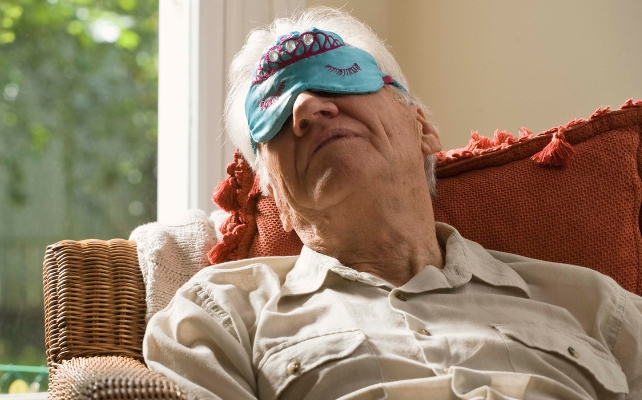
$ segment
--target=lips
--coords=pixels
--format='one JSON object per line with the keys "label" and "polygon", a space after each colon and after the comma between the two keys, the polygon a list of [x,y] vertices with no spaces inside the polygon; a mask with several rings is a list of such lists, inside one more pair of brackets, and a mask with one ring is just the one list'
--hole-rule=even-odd
{"label": "lips", "polygon": [[316,136],[313,142],[311,143],[309,155],[308,160],[316,153],[321,149],[327,145],[339,140],[347,138],[357,137],[358,135],[354,132],[350,130],[343,128],[335,128],[326,131]]}

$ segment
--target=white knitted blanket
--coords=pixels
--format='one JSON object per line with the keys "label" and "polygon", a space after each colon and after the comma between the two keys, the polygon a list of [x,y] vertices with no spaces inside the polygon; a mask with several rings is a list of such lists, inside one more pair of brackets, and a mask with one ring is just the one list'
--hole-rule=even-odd
{"label": "white knitted blanket", "polygon": [[176,222],[169,224],[151,223],[137,227],[131,234],[129,239],[136,242],[140,266],[145,285],[147,307],[146,322],[157,312],[166,307],[178,289],[203,267],[210,265],[207,254],[217,241],[218,226],[228,215],[222,211],[215,211],[209,217],[202,210],[189,210]]}

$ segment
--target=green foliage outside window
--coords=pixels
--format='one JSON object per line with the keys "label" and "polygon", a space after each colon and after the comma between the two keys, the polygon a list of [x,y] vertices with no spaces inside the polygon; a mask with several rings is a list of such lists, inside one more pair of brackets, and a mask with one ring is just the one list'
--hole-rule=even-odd
{"label": "green foliage outside window", "polygon": [[134,227],[156,219],[158,0],[0,0],[0,364],[45,365],[42,293],[42,262],[46,245],[63,239],[126,238]]}

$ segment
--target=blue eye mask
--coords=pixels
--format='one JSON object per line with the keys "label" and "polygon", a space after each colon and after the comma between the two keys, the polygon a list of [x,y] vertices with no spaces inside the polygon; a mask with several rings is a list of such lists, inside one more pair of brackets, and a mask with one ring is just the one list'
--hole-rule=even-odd
{"label": "blue eye mask", "polygon": [[267,142],[276,136],[292,112],[294,103],[298,95],[307,90],[314,90],[340,94],[360,94],[376,92],[382,88],[384,84],[392,84],[405,91],[405,88],[389,76],[380,71],[374,58],[366,52],[357,48],[345,45],[340,36],[332,32],[312,28],[301,33],[295,31],[280,37],[275,44],[265,50],[252,76],[252,83],[245,102],[245,111],[249,126],[252,146],[255,152],[257,143]]}

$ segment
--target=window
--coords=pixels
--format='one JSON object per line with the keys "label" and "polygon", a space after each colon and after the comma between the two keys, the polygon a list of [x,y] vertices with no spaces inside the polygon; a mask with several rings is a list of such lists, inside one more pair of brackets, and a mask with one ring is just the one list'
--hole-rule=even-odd
{"label": "window", "polygon": [[225,137],[221,120],[225,93],[226,76],[225,72],[233,57],[241,48],[247,35],[253,28],[269,23],[278,15],[283,15],[306,5],[306,0],[235,0],[221,1],[201,0],[161,2],[160,40],[159,125],[159,170],[158,221],[165,222],[173,220],[187,209],[196,208],[209,212],[216,208],[211,199],[213,189],[220,180],[226,177],[226,164],[231,162],[234,147]]}
{"label": "window", "polygon": [[74,239],[127,237],[134,227],[156,219],[158,10],[158,0],[2,0],[0,7],[0,393],[47,390],[46,376],[37,367],[46,366],[43,319],[42,264],[45,247],[62,239]]}
{"label": "window", "polygon": [[189,208],[215,209],[209,198],[216,183],[225,176],[225,166],[232,158],[233,146],[225,140],[220,120],[225,92],[225,70],[251,28],[271,21],[276,15],[305,6],[305,0],[177,0],[169,1],[143,0],[1,0],[0,5],[0,394],[9,392],[46,391],[42,280],[42,263],[46,246],[64,239],[127,238],[135,226],[158,219],[166,222]]}

